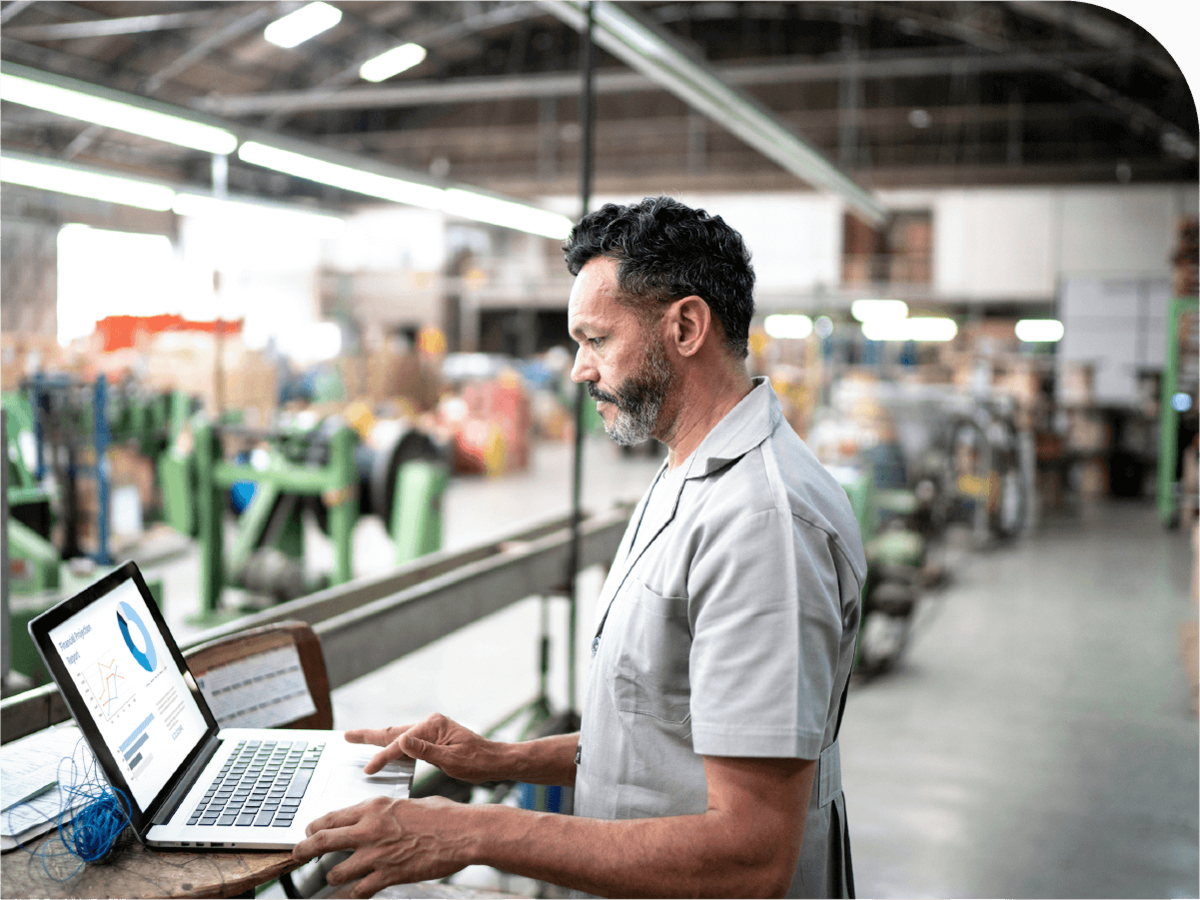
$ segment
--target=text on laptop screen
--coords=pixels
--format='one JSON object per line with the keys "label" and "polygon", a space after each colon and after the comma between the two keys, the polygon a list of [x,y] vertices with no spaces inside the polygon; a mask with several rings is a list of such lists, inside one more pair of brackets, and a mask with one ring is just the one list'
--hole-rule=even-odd
{"label": "text on laptop screen", "polygon": [[162,639],[135,583],[127,582],[48,632],[82,697],[88,703],[97,728],[123,772],[139,807],[147,807],[206,733],[206,721]]}

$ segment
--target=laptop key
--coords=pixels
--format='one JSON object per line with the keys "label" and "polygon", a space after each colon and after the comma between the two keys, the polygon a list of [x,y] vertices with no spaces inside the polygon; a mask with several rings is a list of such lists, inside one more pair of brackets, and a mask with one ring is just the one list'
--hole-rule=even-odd
{"label": "laptop key", "polygon": [[274,814],[274,810],[264,810],[259,813],[253,821],[253,825],[257,827],[268,826],[270,825]]}
{"label": "laptop key", "polygon": [[303,796],[311,779],[313,770],[306,770],[298,773],[294,776],[285,796],[298,798]]}

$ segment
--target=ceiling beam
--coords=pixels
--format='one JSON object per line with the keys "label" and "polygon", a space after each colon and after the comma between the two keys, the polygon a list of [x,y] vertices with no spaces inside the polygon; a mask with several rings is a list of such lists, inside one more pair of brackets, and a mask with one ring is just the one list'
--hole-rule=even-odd
{"label": "ceiling beam", "polygon": [[1010,0],[1007,6],[1019,15],[1063,28],[1070,31],[1092,44],[1135,57],[1154,69],[1159,75],[1169,78],[1178,78],[1181,72],[1173,58],[1160,47],[1156,47],[1137,40],[1129,30],[1107,20],[1091,11],[1088,4],[1074,2],[1068,3],[1025,0]]}
{"label": "ceiling beam", "polygon": [[212,14],[209,10],[200,12],[159,14],[121,18],[24,26],[10,26],[7,32],[10,37],[28,41],[41,41],[90,38],[197,27],[202,27],[212,22]]}
{"label": "ceiling beam", "polygon": [[34,0],[13,0],[0,11],[0,25],[6,24],[24,9],[31,5]]}
{"label": "ceiling beam", "polygon": [[[419,106],[428,104],[576,96],[579,90],[577,73],[552,73],[491,78],[460,78],[441,81],[410,81],[389,86],[367,86],[338,90],[321,88],[242,95],[212,95],[194,100],[193,107],[216,114],[236,116],[265,114],[272,112]],[[727,84],[741,87],[840,80],[854,68],[860,77],[868,79],[919,78],[990,72],[1019,72],[1057,69],[1059,61],[1040,56],[992,56],[960,53],[952,56],[931,57],[926,55],[850,60],[794,60],[761,64],[740,64],[715,68],[718,77]],[[596,91],[603,94],[665,90],[660,84],[637,72],[611,71],[596,73]],[[1113,59],[1108,50],[1061,55],[1079,66],[1101,65]]]}

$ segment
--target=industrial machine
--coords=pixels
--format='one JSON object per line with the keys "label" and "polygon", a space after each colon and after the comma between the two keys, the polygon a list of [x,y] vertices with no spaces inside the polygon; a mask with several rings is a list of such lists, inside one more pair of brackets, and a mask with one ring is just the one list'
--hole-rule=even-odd
{"label": "industrial machine", "polygon": [[[393,540],[397,565],[441,547],[441,499],[448,481],[448,450],[420,431],[400,427],[369,443],[339,417],[330,417],[309,428],[254,429],[196,418],[168,450],[161,468],[166,521],[199,541],[201,557],[200,589],[204,616],[221,618],[220,595],[226,582],[278,601],[293,599],[330,584],[344,584],[352,578],[352,533],[360,515],[375,515],[382,518]],[[317,578],[306,573],[303,515],[310,511],[335,548],[335,571]],[[228,511],[237,514],[236,532],[226,560],[225,523]]]}

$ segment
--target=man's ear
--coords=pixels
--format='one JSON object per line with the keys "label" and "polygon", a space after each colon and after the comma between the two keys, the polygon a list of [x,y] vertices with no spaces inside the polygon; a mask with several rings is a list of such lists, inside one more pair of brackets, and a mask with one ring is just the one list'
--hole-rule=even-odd
{"label": "man's ear", "polygon": [[712,313],[707,303],[700,296],[690,295],[674,302],[669,309],[667,316],[668,338],[675,346],[681,356],[690,357],[696,354],[708,339],[712,331]]}

